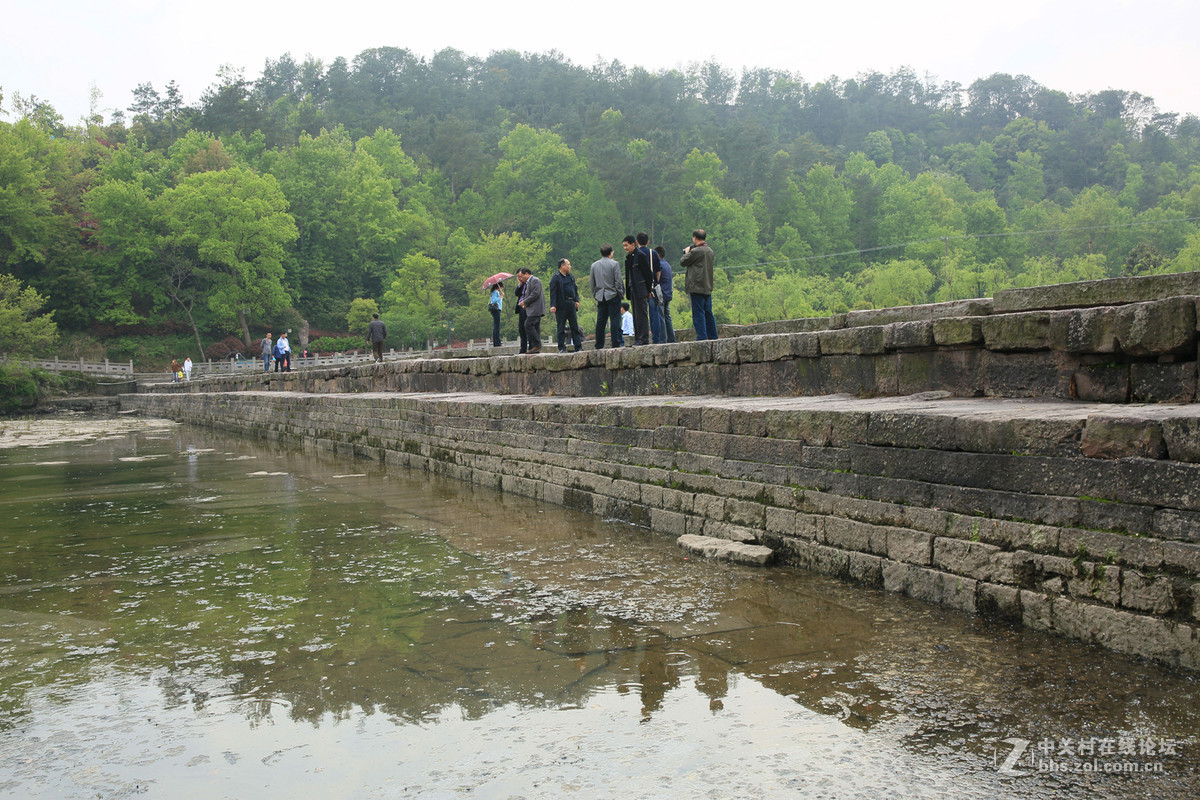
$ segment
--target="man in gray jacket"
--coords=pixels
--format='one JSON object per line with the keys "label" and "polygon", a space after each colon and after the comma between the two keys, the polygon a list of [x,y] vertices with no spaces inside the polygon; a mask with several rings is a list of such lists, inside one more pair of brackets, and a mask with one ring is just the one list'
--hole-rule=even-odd
{"label": "man in gray jacket", "polygon": [[268,330],[261,342],[262,359],[264,364],[264,373],[269,372],[270,370],[273,354],[273,349],[272,334]]}
{"label": "man in gray jacket", "polygon": [[533,275],[530,269],[522,267],[517,274],[518,280],[524,288],[519,305],[525,310],[526,316],[525,324],[528,341],[527,354],[539,354],[542,344],[542,337],[540,329],[541,321],[545,313],[545,301],[543,288],[540,279]]}
{"label": "man in gray jacket", "polygon": [[606,243],[600,248],[601,258],[591,265],[589,279],[593,296],[597,303],[597,317],[595,339],[595,349],[603,349],[606,325],[611,326],[611,338],[613,347],[619,348],[624,346],[621,330],[621,314],[620,303],[624,293],[624,284],[621,272],[621,267],[612,257],[613,248]]}

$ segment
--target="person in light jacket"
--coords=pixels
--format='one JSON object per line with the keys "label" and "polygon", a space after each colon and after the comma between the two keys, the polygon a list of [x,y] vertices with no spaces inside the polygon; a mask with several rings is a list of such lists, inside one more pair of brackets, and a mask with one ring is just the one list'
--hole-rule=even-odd
{"label": "person in light jacket", "polygon": [[489,298],[489,310],[493,318],[493,347],[500,347],[502,344],[500,326],[501,314],[503,310],[504,295],[504,289],[503,282],[501,281],[492,286]]}

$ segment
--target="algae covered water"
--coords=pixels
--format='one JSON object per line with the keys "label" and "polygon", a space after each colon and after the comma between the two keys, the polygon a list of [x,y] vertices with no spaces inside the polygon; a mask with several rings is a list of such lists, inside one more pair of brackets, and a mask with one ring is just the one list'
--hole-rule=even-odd
{"label": "algae covered water", "polygon": [[1196,797],[1200,682],[1193,675],[784,568],[758,570],[690,559],[665,535],[393,466],[167,425],[136,430],[126,425],[72,441],[0,450],[0,796],[52,798],[549,797]]}

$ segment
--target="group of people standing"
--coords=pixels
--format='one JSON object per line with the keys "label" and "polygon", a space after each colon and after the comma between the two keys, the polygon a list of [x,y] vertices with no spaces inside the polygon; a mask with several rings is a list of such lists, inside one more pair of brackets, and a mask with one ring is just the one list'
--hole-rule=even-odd
{"label": "group of people standing", "polygon": [[[623,324],[623,309],[632,317],[633,345],[676,341],[670,310],[673,293],[673,272],[662,246],[650,249],[647,233],[625,236],[621,243],[626,255],[623,269],[613,257],[613,247],[607,244],[600,246],[600,258],[591,265],[589,279],[591,293],[597,304],[595,348],[603,349],[607,329],[611,331],[611,347],[623,347],[628,330]],[[576,352],[582,349],[583,334],[578,323],[580,296],[569,259],[562,258],[547,290],[529,268],[521,268],[517,273],[518,286],[516,293],[521,353],[539,354],[542,344],[541,323],[549,301],[549,312],[555,315],[557,350],[566,353],[568,335]],[[693,322],[697,340],[717,339],[717,332],[711,301],[715,255],[707,243],[705,229],[696,229],[692,235],[692,244],[685,249],[679,263],[686,271],[685,288],[691,299]],[[489,309],[493,317],[493,346],[500,346],[500,320],[504,299],[503,282],[490,287]]]}
{"label": "group of people standing", "polygon": [[291,372],[291,350],[286,333],[281,333],[277,341],[272,344],[272,335],[269,330],[261,341],[261,351],[264,367],[264,373],[270,371],[273,362],[276,372]]}
{"label": "group of people standing", "polygon": [[173,382],[186,381],[190,381],[191,374],[193,367],[193,363],[189,356],[185,358],[184,364],[180,365],[177,359],[173,359],[170,366]]}

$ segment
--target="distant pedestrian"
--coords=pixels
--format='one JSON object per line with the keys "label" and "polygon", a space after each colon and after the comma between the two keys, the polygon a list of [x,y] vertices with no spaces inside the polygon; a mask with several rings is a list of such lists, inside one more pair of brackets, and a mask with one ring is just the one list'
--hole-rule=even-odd
{"label": "distant pedestrian", "polygon": [[182,371],[179,362],[173,358],[170,368],[172,376],[172,382],[179,382],[182,378]]}
{"label": "distant pedestrian", "polygon": [[620,304],[621,312],[621,323],[623,339],[623,344],[633,344],[635,332],[634,318],[630,310],[630,306],[628,302],[623,302]]}
{"label": "distant pedestrian", "polygon": [[539,354],[542,346],[541,321],[545,313],[545,298],[541,280],[527,268],[521,268],[518,272],[518,280],[525,286],[520,305],[524,308],[526,316],[525,328],[528,341],[527,354]]}
{"label": "distant pedestrian", "polygon": [[268,331],[261,341],[261,354],[263,362],[264,373],[270,371],[273,355],[272,333]]}
{"label": "distant pedestrian", "polygon": [[696,340],[717,339],[717,328],[712,309],[712,299],[715,256],[711,247],[706,243],[706,230],[698,228],[693,233],[693,244],[685,249],[679,265],[686,270],[685,289],[690,296]]}
{"label": "distant pedestrian", "polygon": [[500,347],[502,343],[500,329],[500,322],[503,309],[503,303],[505,295],[503,281],[499,281],[492,286],[489,298],[489,310],[493,319],[493,347]]}
{"label": "distant pedestrian", "polygon": [[577,313],[579,306],[579,295],[575,279],[571,274],[571,264],[569,259],[563,258],[558,263],[558,270],[549,283],[550,311],[556,315],[556,336],[558,353],[566,353],[565,339],[568,328],[575,352],[582,350],[582,332],[578,324]]}
{"label": "distant pedestrian", "polygon": [[283,372],[291,372],[291,350],[289,341],[286,332],[279,336],[278,342],[283,360]]}
{"label": "distant pedestrian", "polygon": [[621,275],[621,266],[612,258],[613,248],[606,243],[600,247],[601,258],[591,265],[589,278],[592,294],[597,303],[597,318],[595,336],[595,349],[603,349],[604,345],[606,327],[611,327],[611,341],[613,347],[620,347],[624,345],[621,327],[621,301],[624,291],[624,285]]}
{"label": "distant pedestrian", "polygon": [[383,345],[387,335],[386,325],[379,317],[379,313],[373,313],[371,322],[367,326],[366,339],[372,346],[374,361],[377,363],[383,363]]}
{"label": "distant pedestrian", "polygon": [[190,357],[186,357],[183,366],[183,370],[184,380],[190,381],[191,374],[193,367],[193,363]]}

